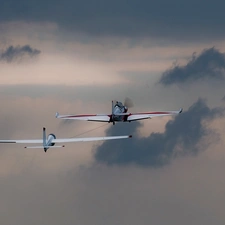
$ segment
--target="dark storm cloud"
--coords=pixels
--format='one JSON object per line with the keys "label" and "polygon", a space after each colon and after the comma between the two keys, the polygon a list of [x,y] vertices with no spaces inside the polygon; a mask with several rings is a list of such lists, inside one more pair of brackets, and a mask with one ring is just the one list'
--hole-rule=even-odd
{"label": "dark storm cloud", "polygon": [[221,0],[217,0],[213,1],[209,0],[204,1],[194,0],[187,1],[169,0],[171,1],[163,0],[156,1],[150,0],[141,0],[143,1],[133,0],[127,1],[123,0],[107,1],[108,0],[84,1],[79,0],[73,1],[69,0],[61,1],[46,0],[34,1],[23,0],[19,1],[15,0],[2,0],[0,10],[0,21],[11,21],[15,20],[34,21],[45,21],[56,22],[64,27],[78,31],[96,35],[101,35],[146,36],[152,35],[161,36],[177,36],[176,40],[187,38],[188,40],[200,36],[205,39],[211,37],[223,37],[225,24],[224,13],[225,2]]}
{"label": "dark storm cloud", "polygon": [[165,85],[178,84],[180,84],[188,82],[192,82],[200,80],[204,80],[208,79],[215,80],[224,80],[225,76],[225,54],[220,52],[216,49],[215,48],[211,48],[205,50],[198,56],[194,53],[190,61],[184,66],[175,65],[173,68],[168,70],[163,73],[161,78],[159,82]]}
{"label": "dark storm cloud", "polygon": [[10,46],[0,54],[0,59],[1,61],[5,61],[9,63],[13,61],[16,61],[24,58],[25,57],[34,57],[40,54],[40,50],[34,49],[28,45],[23,45],[25,46],[19,46],[13,47],[15,46]]}
{"label": "dark storm cloud", "polygon": [[149,136],[145,138],[137,138],[137,130],[140,126],[140,122],[136,122],[128,124],[117,124],[111,127],[107,130],[106,135],[110,135],[129,134],[133,132],[134,136],[132,139],[114,142],[113,144],[105,142],[96,149],[95,158],[98,161],[111,165],[115,164],[122,165],[130,164],[134,163],[142,166],[159,167],[169,163],[174,158],[185,155],[194,155],[201,151],[203,147],[199,147],[198,145],[202,138],[209,134],[215,134],[211,130],[206,128],[203,124],[203,120],[211,120],[217,116],[223,115],[224,110],[221,108],[216,108],[210,109],[207,105],[204,100],[199,99],[197,102],[192,105],[189,109],[168,122],[166,125],[164,133],[153,133]]}

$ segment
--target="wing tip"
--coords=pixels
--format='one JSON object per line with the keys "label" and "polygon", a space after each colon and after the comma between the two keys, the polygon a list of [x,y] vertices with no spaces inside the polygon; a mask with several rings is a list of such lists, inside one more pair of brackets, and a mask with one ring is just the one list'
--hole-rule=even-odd
{"label": "wing tip", "polygon": [[56,111],[55,117],[58,118],[59,117],[59,113],[57,112]]}
{"label": "wing tip", "polygon": [[129,138],[132,138],[132,135],[129,135]]}

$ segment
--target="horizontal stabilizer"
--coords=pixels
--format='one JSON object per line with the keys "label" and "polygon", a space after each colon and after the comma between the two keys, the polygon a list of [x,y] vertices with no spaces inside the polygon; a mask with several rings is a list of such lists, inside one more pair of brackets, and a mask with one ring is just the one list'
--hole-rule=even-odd
{"label": "horizontal stabilizer", "polygon": [[[61,148],[66,146],[64,145],[60,146],[46,146],[46,148]],[[42,149],[45,147],[41,146],[27,146],[23,148],[42,148]]]}

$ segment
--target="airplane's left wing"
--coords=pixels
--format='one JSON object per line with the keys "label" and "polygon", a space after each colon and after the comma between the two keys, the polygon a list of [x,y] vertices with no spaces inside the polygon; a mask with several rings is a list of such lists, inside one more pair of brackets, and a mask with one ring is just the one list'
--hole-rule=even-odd
{"label": "airplane's left wing", "polygon": [[79,142],[96,141],[112,140],[117,139],[123,139],[130,138],[133,136],[131,135],[126,135],[124,136],[114,136],[98,137],[94,137],[78,138],[72,138],[60,139],[56,139],[52,140],[52,143],[58,143]]}
{"label": "airplane's left wing", "polygon": [[163,116],[167,116],[176,115],[182,112],[183,109],[181,108],[180,110],[176,111],[164,111],[150,112],[140,113],[136,113],[128,115],[127,120],[128,121],[133,121],[147,119],[155,117]]}
{"label": "airplane's left wing", "polygon": [[56,118],[64,119],[81,120],[90,121],[105,122],[109,122],[110,120],[110,115],[102,114],[98,114],[82,115],[61,115],[58,113],[56,113]]}
{"label": "airplane's left wing", "polygon": [[36,139],[32,140],[0,140],[0,143],[13,143],[28,144],[33,143],[34,144],[43,143],[43,140],[41,139]]}

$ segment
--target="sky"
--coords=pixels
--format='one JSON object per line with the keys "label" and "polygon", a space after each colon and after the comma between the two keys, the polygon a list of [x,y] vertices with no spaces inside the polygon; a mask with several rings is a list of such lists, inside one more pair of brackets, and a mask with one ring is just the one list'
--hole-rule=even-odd
{"label": "sky", "polygon": [[[46,127],[47,133],[53,133],[59,138],[122,135],[133,134],[133,139],[68,144],[62,149],[49,149],[46,154],[42,149],[24,149],[23,145],[0,145],[0,222],[5,225],[52,224],[57,225],[88,224],[111,225],[119,224],[199,225],[224,224],[225,180],[224,182],[225,158],[224,148],[225,118],[225,48],[223,11],[225,3],[219,0],[193,1],[162,0],[158,1],[135,0],[127,1],[55,1],[48,0],[32,1],[0,0],[0,104],[0,139],[34,139],[42,137],[42,128]],[[111,100],[124,101],[128,96],[135,105],[128,112],[134,112],[178,110],[182,107],[184,112],[174,117],[155,118],[138,122],[110,124],[80,121],[62,121],[55,118],[55,113],[70,114],[111,113]]]}

